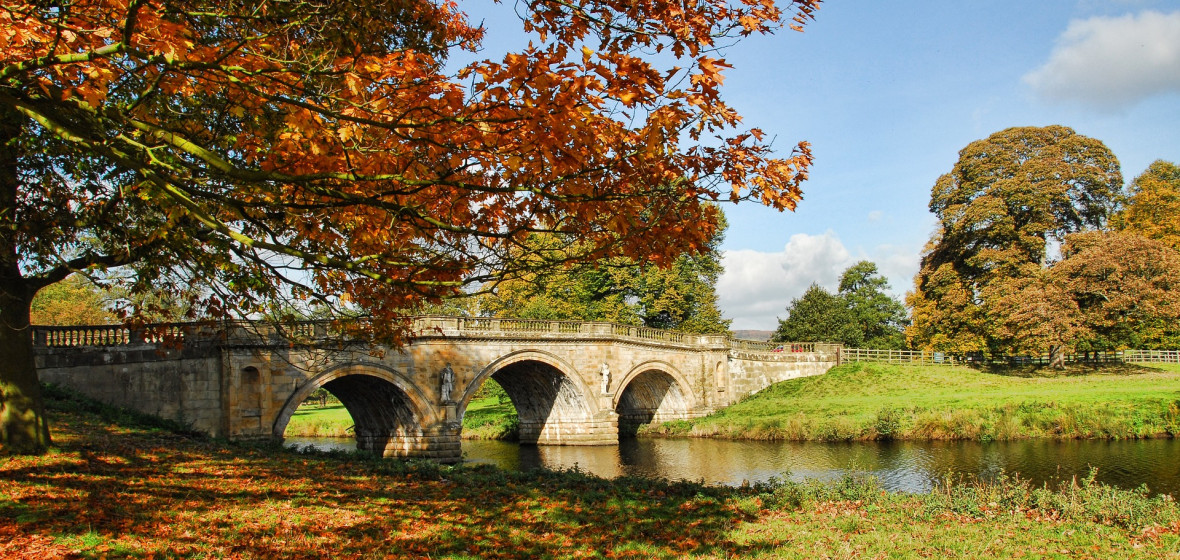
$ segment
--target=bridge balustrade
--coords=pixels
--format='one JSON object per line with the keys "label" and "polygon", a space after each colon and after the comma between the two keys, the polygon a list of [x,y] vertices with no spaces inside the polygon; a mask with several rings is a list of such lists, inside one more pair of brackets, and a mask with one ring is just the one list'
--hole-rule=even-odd
{"label": "bridge balustrade", "polygon": [[[516,334],[528,333],[618,337],[635,340],[699,346],[722,347],[749,353],[769,353],[828,352],[834,350],[828,345],[812,343],[766,342],[730,338],[724,335],[702,335],[638,326],[612,323],[481,317],[421,316],[412,318],[413,332],[424,335],[441,332],[489,334],[493,333]],[[148,324],[132,328],[122,325],[73,326],[34,326],[31,330],[34,346],[43,347],[119,346],[148,343],[181,344],[197,339],[212,339],[222,337],[264,337],[281,336],[302,340],[313,340],[336,334],[330,321],[307,321],[286,325],[279,330],[267,324],[244,321],[227,321],[218,323],[194,323]]]}

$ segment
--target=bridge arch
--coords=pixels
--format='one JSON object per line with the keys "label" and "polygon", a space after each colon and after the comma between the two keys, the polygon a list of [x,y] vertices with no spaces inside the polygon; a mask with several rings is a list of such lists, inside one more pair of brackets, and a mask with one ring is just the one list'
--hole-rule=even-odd
{"label": "bridge arch", "polygon": [[698,406],[686,376],[670,363],[659,360],[650,360],[633,367],[623,378],[616,393],[613,405],[619,419],[620,433],[624,435],[635,435],[640,426],[651,423],[687,418],[689,412]]}
{"label": "bridge arch", "polygon": [[371,451],[381,455],[408,455],[421,447],[421,441],[439,416],[438,411],[410,378],[398,371],[379,364],[359,362],[341,364],[317,375],[294,391],[287,400],[273,425],[272,434],[275,439],[281,439],[292,415],[301,403],[315,390],[322,387],[338,398],[352,416],[358,448]]}
{"label": "bridge arch", "polygon": [[518,350],[497,358],[482,369],[468,385],[459,404],[460,415],[465,412],[476,391],[489,378],[494,379],[508,395],[517,411],[519,422],[519,438],[522,443],[565,444],[574,445],[612,444],[617,442],[615,417],[611,411],[603,411],[593,396],[592,388],[587,385],[573,365],[555,354],[539,350]]}

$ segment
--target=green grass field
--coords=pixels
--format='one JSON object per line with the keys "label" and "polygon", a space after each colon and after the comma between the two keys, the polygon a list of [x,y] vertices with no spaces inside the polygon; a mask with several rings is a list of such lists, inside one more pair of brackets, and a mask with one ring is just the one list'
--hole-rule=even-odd
{"label": "green grass field", "polygon": [[165,422],[55,393],[48,396],[49,418],[56,447],[43,457],[0,457],[0,558],[29,559],[84,558],[556,558],[712,559],[919,558],[982,559],[1035,558],[1148,559],[1180,558],[1180,506],[1173,500],[1086,482],[1056,492],[1009,480],[991,484],[955,481],[926,494],[887,493],[871,480],[852,476],[831,483],[787,482],[731,488],[630,477],[607,480],[572,471],[507,472],[483,465],[443,466],[426,462],[380,459],[358,453],[293,452],[274,446],[237,445],[169,429]]}
{"label": "green grass field", "polygon": [[[488,439],[511,440],[516,438],[518,422],[516,412],[510,402],[503,403],[495,396],[473,399],[464,415],[462,437],[469,439]],[[353,420],[344,406],[338,403],[322,407],[312,402],[305,402],[293,414],[285,432],[285,437],[353,437]]]}
{"label": "green grass field", "polygon": [[942,440],[947,439],[998,440],[1038,437],[1067,438],[1135,438],[1169,436],[1180,432],[1180,366],[1153,368],[1127,365],[1069,370],[1063,375],[1030,369],[991,373],[963,367],[899,366],[860,363],[840,366],[824,375],[779,383],[710,416],[688,422],[673,422],[646,428],[641,434],[780,440],[817,440],[826,441],[888,439]]}

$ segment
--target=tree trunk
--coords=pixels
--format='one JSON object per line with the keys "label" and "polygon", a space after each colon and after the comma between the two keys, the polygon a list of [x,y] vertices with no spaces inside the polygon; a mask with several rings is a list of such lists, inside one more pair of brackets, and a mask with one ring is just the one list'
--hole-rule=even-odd
{"label": "tree trunk", "polygon": [[1064,345],[1051,345],[1049,349],[1050,355],[1050,367],[1054,369],[1063,370],[1065,369],[1065,358]]}
{"label": "tree trunk", "polygon": [[35,365],[30,327],[30,305],[35,291],[30,283],[22,274],[17,246],[19,185],[17,143],[24,118],[10,110],[0,109],[0,451],[13,454],[36,454],[45,452],[51,442]]}
{"label": "tree trunk", "polygon": [[29,327],[29,310],[30,296],[21,297],[29,291],[17,276],[15,283],[8,270],[0,271],[0,354],[3,358],[0,362],[0,449],[9,454],[37,454],[45,452],[51,442],[35,365],[31,335]]}

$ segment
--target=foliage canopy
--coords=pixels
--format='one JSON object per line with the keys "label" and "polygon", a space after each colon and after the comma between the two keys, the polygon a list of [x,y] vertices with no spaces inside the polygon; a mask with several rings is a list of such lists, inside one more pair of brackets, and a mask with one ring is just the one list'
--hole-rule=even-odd
{"label": "foliage canopy", "polygon": [[15,450],[41,450],[48,443],[28,341],[29,303],[37,291],[74,273],[123,267],[129,293],[160,290],[185,297],[204,316],[263,312],[284,296],[339,307],[341,295],[369,318],[367,333],[395,343],[407,334],[399,311],[456,294],[464,286],[521,274],[513,255],[527,236],[539,232],[578,236],[581,260],[622,255],[666,265],[682,253],[700,251],[717,229],[718,216],[706,202],[754,200],[778,209],[794,208],[812,156],[805,142],[779,158],[758,129],[739,129],[740,116],[722,100],[719,89],[726,64],[715,52],[732,39],[810,20],[819,0],[792,0],[783,7],[754,0],[692,4],[598,0],[575,4],[539,0],[518,4],[524,28],[535,39],[526,50],[449,69],[444,62],[455,49],[476,52],[484,29],[471,25],[455,3],[441,0],[257,1],[81,0],[69,3],[9,2],[0,13],[0,353],[11,358],[0,373],[0,443]]}

